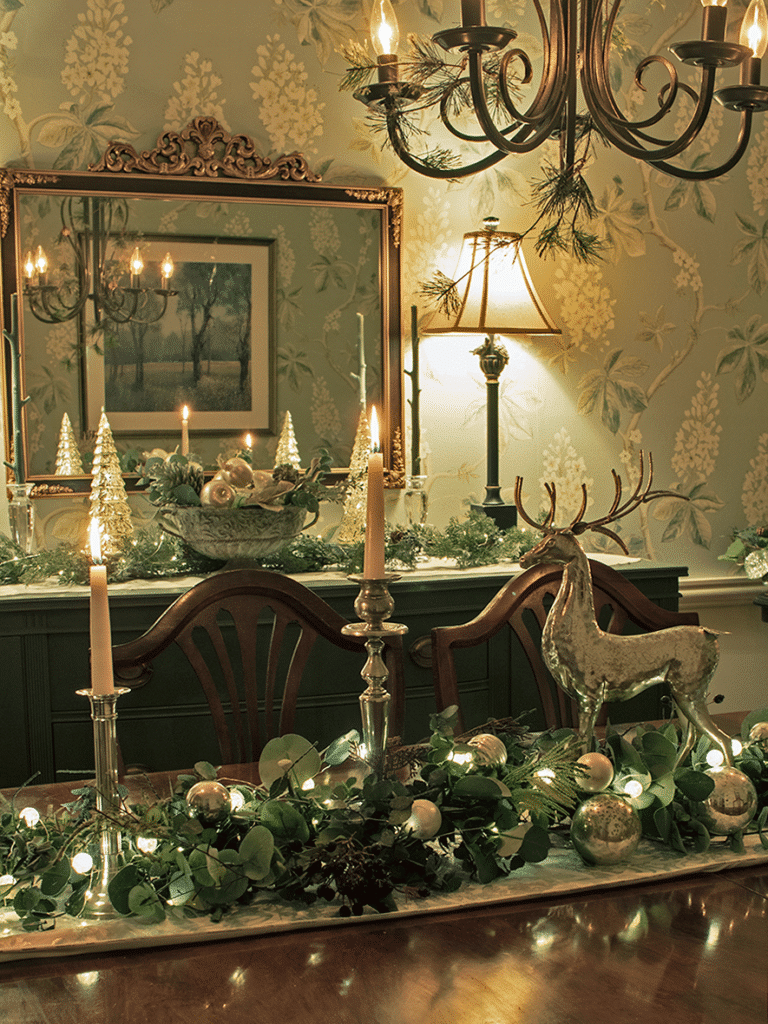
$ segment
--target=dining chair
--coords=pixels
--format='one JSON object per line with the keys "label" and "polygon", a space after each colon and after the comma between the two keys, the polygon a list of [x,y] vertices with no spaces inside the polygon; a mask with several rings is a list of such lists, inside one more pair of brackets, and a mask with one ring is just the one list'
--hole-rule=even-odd
{"label": "dining chair", "polygon": [[[576,728],[578,724],[578,707],[556,683],[544,664],[541,654],[541,638],[546,618],[562,580],[562,565],[535,565],[506,582],[481,612],[471,620],[459,625],[436,627],[431,630],[431,660],[437,710],[454,705],[458,708],[458,732],[465,729],[454,654],[456,650],[486,643],[506,626],[514,633],[530,668],[547,728]],[[650,632],[676,625],[699,625],[699,614],[692,612],[675,612],[659,607],[620,573],[598,561],[590,559],[596,618],[602,629],[616,635],[628,632]],[[492,685],[515,688],[515,679],[492,680]],[[514,708],[514,691],[509,704]]]}
{"label": "dining chair", "polygon": [[[337,651],[354,653],[358,661],[350,660],[349,671],[360,673],[366,654],[362,638],[344,636],[341,631],[347,620],[302,583],[276,572],[253,569],[223,571],[200,582],[176,599],[141,637],[113,647],[115,685],[135,688],[164,682],[153,670],[153,661],[173,643],[182,650],[199,682],[210,710],[223,764],[244,763],[257,760],[265,741],[293,731],[300,689],[311,651],[329,675],[339,672]],[[387,638],[384,656],[389,675],[387,687],[391,695],[390,731],[394,736],[402,731],[404,712],[404,686],[401,636]]]}

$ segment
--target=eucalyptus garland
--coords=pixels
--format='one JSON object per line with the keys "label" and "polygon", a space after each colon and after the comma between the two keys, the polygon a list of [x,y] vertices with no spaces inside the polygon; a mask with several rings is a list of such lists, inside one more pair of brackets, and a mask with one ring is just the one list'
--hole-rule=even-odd
{"label": "eucalyptus garland", "polygon": [[[452,518],[445,532],[426,526],[389,529],[386,546],[386,559],[390,567],[414,569],[421,557],[454,559],[459,568],[477,567],[505,561],[516,562],[523,552],[533,547],[536,539],[530,532],[518,528],[502,531],[483,513],[472,509],[466,519]],[[155,527],[135,531],[118,552],[107,560],[109,582],[204,575],[221,569],[225,563],[198,554],[179,539]],[[28,555],[7,536],[0,534],[0,585],[25,584],[54,580],[62,584],[87,584],[89,561],[85,551],[66,545]],[[254,566],[290,574],[334,569],[346,573],[362,572],[364,543],[342,545],[321,537],[302,534],[272,555],[252,561]]]}
{"label": "eucalyptus garland", "polygon": [[[396,895],[414,898],[455,890],[467,882],[486,884],[531,863],[544,861],[554,843],[562,845],[571,812],[590,794],[581,791],[573,732],[547,733],[534,741],[519,728],[499,735],[506,756],[489,761],[454,731],[455,707],[431,717],[432,735],[418,767],[407,781],[376,776],[360,759],[359,734],[350,732],[321,752],[301,736],[282,736],[266,744],[259,764],[262,786],[217,778],[217,770],[206,762],[197,763],[194,774],[180,775],[172,797],[124,807],[112,823],[122,834],[122,866],[109,886],[110,899],[117,912],[159,922],[169,914],[188,916],[207,914],[215,921],[268,893],[298,905],[334,904],[341,915],[362,914],[366,907],[382,913],[396,909]],[[0,810],[0,901],[17,913],[24,930],[51,929],[59,916],[81,914],[91,873],[72,864],[73,854],[96,849],[103,822],[97,813],[94,790],[84,787],[73,790],[73,802],[37,820],[25,807],[23,789]],[[680,738],[671,722],[660,729],[638,727],[632,743],[610,728],[603,750],[613,763],[613,792],[623,793],[627,778],[643,781],[635,801],[645,835],[682,853],[706,849],[711,838],[703,822],[702,803],[714,785],[704,771],[708,740],[704,737],[685,766],[674,768]],[[749,745],[735,763],[753,781],[760,799],[756,825],[763,847],[768,849],[768,836],[763,834],[768,813],[768,753],[761,743]],[[220,804],[196,803],[194,793],[201,785],[222,791]],[[434,807],[433,827],[426,831],[413,816],[419,804]],[[734,852],[744,849],[741,834],[728,838]],[[748,717],[743,728],[768,714],[765,709]]]}

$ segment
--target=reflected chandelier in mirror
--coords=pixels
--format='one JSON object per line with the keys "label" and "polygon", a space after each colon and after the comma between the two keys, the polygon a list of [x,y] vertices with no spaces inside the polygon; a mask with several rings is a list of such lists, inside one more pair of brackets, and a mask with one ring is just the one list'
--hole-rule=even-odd
{"label": "reflected chandelier in mirror", "polygon": [[[62,418],[66,413],[86,457],[103,406],[120,449],[174,448],[180,439],[182,406],[189,405],[190,449],[209,467],[221,454],[241,448],[250,434],[255,467],[271,469],[280,424],[289,411],[303,463],[325,447],[341,472],[348,467],[362,403],[379,406],[386,462],[393,480],[400,475],[391,460],[402,444],[400,281],[401,189],[381,187],[345,187],[321,184],[298,152],[271,159],[259,156],[249,136],[231,135],[212,118],[200,117],[180,132],[163,132],[154,149],[138,152],[126,143],[113,143],[87,172],[28,171],[6,167],[0,173],[4,324],[10,324],[11,296],[18,295],[23,395],[31,396],[24,413],[23,431],[27,478],[40,484],[52,479]],[[87,490],[88,478],[57,478],[56,483]]]}

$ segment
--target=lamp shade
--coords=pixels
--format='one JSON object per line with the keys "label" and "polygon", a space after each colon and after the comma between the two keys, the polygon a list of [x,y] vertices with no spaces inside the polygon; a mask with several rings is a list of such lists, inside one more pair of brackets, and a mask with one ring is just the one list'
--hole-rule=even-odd
{"label": "lamp shade", "polygon": [[436,312],[422,328],[423,335],[451,334],[558,335],[562,334],[546,310],[532,282],[523,255],[520,235],[513,233],[496,231],[497,218],[486,218],[483,230],[465,233],[455,277],[458,309],[447,313]]}

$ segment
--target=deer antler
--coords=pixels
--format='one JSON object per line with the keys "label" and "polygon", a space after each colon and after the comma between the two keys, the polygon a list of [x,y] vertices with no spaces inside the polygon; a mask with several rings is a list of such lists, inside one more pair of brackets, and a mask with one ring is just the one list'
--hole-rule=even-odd
{"label": "deer antler", "polygon": [[[627,547],[617,533],[608,529],[606,525],[626,516],[643,504],[661,497],[676,497],[682,500],[690,500],[685,496],[675,491],[665,490],[651,491],[653,476],[653,460],[651,454],[648,455],[648,479],[644,486],[645,470],[645,461],[642,449],[639,454],[639,476],[637,484],[632,493],[622,505],[622,487],[621,478],[615,470],[611,470],[615,491],[613,500],[607,514],[591,521],[583,521],[587,505],[587,486],[582,482],[582,503],[576,515],[567,528],[577,535],[590,530],[600,533],[615,541],[625,554],[629,553]],[[522,505],[522,490],[523,478],[518,476],[515,483],[514,500],[519,516],[529,525],[542,532],[550,531],[555,517],[556,505],[556,487],[554,482],[544,484],[550,503],[549,511],[542,522],[535,521],[526,513]]]}

